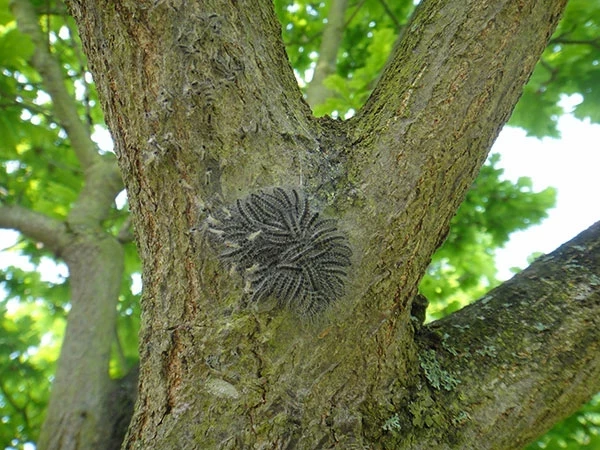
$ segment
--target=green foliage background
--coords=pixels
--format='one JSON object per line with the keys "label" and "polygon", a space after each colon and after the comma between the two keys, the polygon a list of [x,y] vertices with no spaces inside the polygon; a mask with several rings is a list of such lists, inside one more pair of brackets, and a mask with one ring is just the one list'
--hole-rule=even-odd
{"label": "green foliage background", "polygon": [[[56,259],[43,246],[20,235],[15,245],[3,251],[2,259],[21,254],[28,261],[27,270],[9,265],[0,271],[0,407],[0,448],[20,448],[36,439],[42,421],[69,308],[69,277],[47,280],[41,276],[41,266]],[[34,50],[32,42],[18,31],[6,0],[0,0],[0,205],[18,204],[63,221],[82,186],[82,174],[63,127],[55,120],[49,96],[44,91],[41,78],[28,62]],[[491,155],[452,223],[448,239],[434,257],[420,288],[431,304],[428,312],[430,321],[455,311],[497,285],[494,251],[508,241],[510,234],[540,222],[554,203],[556,193],[552,187],[535,193],[527,176],[514,183],[504,179],[498,155]],[[574,109],[574,116],[600,124],[600,2],[572,0],[560,25],[549,44],[510,120],[510,125],[524,128],[532,137],[557,136],[557,118],[564,113],[558,103],[564,94],[579,94],[582,100]],[[352,116],[368,98],[397,36],[402,32],[415,6],[412,1],[350,0],[345,19],[345,32],[337,55],[337,70],[324,81],[332,95],[314,108],[316,114],[344,118]],[[92,80],[74,26],[61,1],[33,1],[40,13],[40,24],[47,37],[47,44],[60,63],[67,88],[78,105],[79,115],[95,138],[105,127]],[[319,56],[319,47],[330,3],[324,2],[276,0],[275,5],[280,18],[287,51],[301,87],[306,88]],[[133,242],[126,247],[126,272],[121,289],[113,355],[110,370],[113,377],[124,375],[137,361],[137,333],[139,326],[139,282],[140,265]],[[530,448],[600,449],[600,395],[531,446]],[[116,235],[127,223],[127,202],[115,206],[104,227]]]}

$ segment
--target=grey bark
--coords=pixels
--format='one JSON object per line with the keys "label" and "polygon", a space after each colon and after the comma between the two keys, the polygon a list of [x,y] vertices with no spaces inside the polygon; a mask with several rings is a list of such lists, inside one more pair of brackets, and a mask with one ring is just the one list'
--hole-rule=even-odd
{"label": "grey bark", "polygon": [[[125,448],[475,448],[482,443],[496,449],[525,442],[568,413],[542,401],[539,391],[571,407],[598,390],[598,327],[592,318],[598,316],[598,232],[597,227],[534,270],[551,270],[553,275],[533,280],[529,271],[468,310],[416,332],[410,306],[432,253],[442,242],[451,219],[518,98],[565,5],[565,1],[493,2],[423,1],[396,48],[371,99],[355,118],[346,122],[313,119],[298,90],[284,53],[271,2],[113,2],[74,0],[70,1],[117,146],[119,163],[127,186],[144,270],[141,343],[140,394]],[[276,309],[266,311],[245,306],[242,282],[218,264],[215,251],[197,230],[210,213],[257,187],[299,184],[342,222],[355,252],[348,295],[323,317],[311,322]],[[537,296],[545,282],[567,285],[580,279],[579,288]],[[540,363],[564,352],[571,369],[559,372],[556,365]],[[502,320],[504,304],[514,305],[513,320]],[[557,270],[570,260],[583,270]],[[518,286],[526,293],[516,301],[510,287]],[[561,302],[565,304],[570,319],[562,321]]]}
{"label": "grey bark", "polygon": [[[552,426],[559,416],[565,417],[573,413],[600,388],[600,233],[600,221],[552,253],[542,257],[520,274],[489,293],[476,303],[465,308],[450,317],[431,324],[423,330],[421,343],[427,348],[434,348],[440,364],[461,382],[450,392],[445,392],[441,401],[443,405],[460,405],[460,412],[449,408],[444,413],[452,412],[459,426],[454,448],[495,449],[520,448]],[[502,433],[490,440],[490,426]],[[560,414],[548,414],[552,409]]]}

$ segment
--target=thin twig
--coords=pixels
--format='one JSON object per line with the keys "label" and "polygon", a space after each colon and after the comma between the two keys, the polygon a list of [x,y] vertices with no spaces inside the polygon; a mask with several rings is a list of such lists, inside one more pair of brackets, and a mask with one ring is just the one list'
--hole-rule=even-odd
{"label": "thin twig", "polygon": [[385,0],[379,0],[385,11],[392,21],[393,22],[396,29],[398,31],[402,28],[402,24],[400,24],[398,20],[391,9],[390,9]]}

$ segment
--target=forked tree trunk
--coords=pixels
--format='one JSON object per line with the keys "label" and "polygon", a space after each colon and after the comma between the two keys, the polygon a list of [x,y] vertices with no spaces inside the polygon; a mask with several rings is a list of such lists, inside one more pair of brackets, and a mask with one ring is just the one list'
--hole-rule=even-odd
{"label": "forked tree trunk", "polygon": [[[431,256],[443,240],[451,219],[518,98],[565,5],[565,0],[497,1],[423,1],[397,45],[375,92],[356,118],[345,122],[314,118],[303,101],[286,58],[271,1],[74,1],[69,2],[82,36],[116,146],[133,214],[143,269],[140,393],[125,449],[256,448],[516,448],[535,437],[600,389],[599,314],[599,227],[592,228],[577,241],[467,309],[421,330],[411,315],[411,305]],[[309,320],[278,308],[246,306],[247,295],[239,275],[224,268],[204,230],[208,216],[256,189],[270,186],[300,187],[340,222],[350,239],[354,256],[346,296],[323,314]]]}

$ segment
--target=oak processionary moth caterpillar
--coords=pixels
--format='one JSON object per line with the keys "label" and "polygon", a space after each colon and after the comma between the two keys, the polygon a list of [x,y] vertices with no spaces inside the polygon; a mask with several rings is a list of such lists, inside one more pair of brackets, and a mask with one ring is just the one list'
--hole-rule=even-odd
{"label": "oak processionary moth caterpillar", "polygon": [[237,201],[216,218],[208,217],[209,230],[217,239],[222,248],[219,258],[236,269],[244,278],[251,301],[257,302],[273,296],[280,306],[286,307],[304,315],[312,316],[343,295],[347,273],[352,253],[347,237],[338,231],[336,219],[320,218],[320,213],[311,210],[307,197],[298,189],[275,188],[257,192]]}

